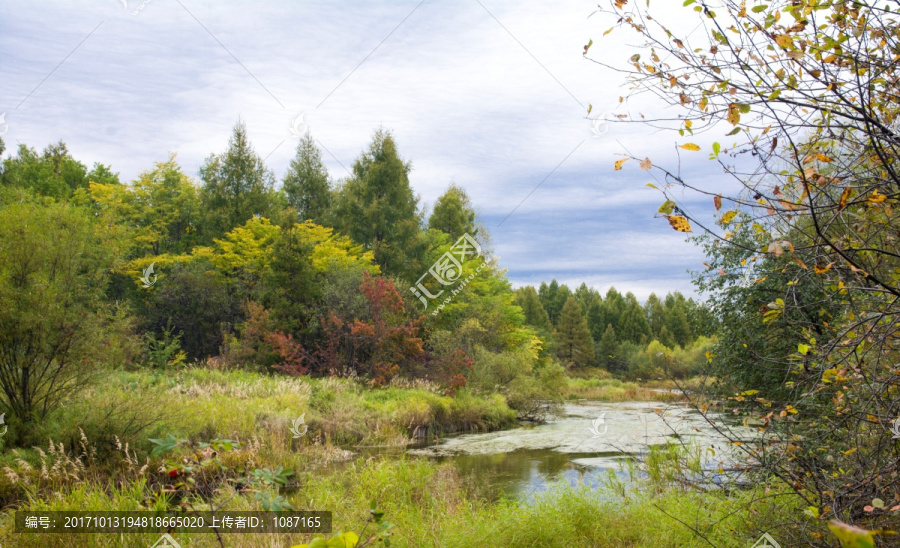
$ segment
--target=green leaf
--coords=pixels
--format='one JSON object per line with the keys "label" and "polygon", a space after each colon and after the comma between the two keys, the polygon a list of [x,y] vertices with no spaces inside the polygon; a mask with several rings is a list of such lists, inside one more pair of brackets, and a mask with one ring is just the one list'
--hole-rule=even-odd
{"label": "green leaf", "polygon": [[875,544],[873,536],[874,532],[863,529],[840,522],[836,520],[831,520],[828,525],[832,533],[840,540],[842,548],[875,548]]}
{"label": "green leaf", "polygon": [[714,142],[712,145],[713,154],[716,156],[720,155],[721,148],[720,144],[718,142]]}
{"label": "green leaf", "polygon": [[685,0],[683,4],[683,7],[689,6],[689,5],[694,3],[697,0]]}
{"label": "green leaf", "polygon": [[180,440],[176,438],[172,434],[168,434],[165,439],[149,439],[149,441],[157,446],[153,450],[151,453],[151,457],[156,457],[175,448],[185,440]]}
{"label": "green leaf", "polygon": [[651,183],[646,183],[645,186],[658,190],[659,190],[657,186],[655,184]]}
{"label": "green leaf", "polygon": [[760,13],[764,11],[768,8],[768,5],[764,5],[755,6],[750,10],[755,13]]}
{"label": "green leaf", "polygon": [[798,351],[800,354],[807,355],[810,349],[809,345],[808,345],[802,343],[798,344]]}
{"label": "green leaf", "polygon": [[730,131],[730,132],[725,135],[727,136],[731,136],[736,134],[739,133],[741,128],[739,127],[735,127],[735,128]]}

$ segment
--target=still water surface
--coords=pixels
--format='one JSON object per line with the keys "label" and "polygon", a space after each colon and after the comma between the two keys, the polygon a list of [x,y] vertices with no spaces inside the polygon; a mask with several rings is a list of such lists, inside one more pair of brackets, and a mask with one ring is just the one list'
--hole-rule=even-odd
{"label": "still water surface", "polygon": [[707,467],[718,467],[730,450],[699,413],[682,404],[647,402],[602,403],[598,402],[567,403],[562,413],[545,424],[528,426],[497,432],[459,435],[431,442],[428,446],[410,449],[407,453],[454,463],[467,478],[491,498],[504,497],[527,499],[556,485],[564,484],[596,487],[609,469],[624,478],[623,461],[641,459],[654,446],[663,446],[667,443],[692,442],[715,451],[705,451]]}

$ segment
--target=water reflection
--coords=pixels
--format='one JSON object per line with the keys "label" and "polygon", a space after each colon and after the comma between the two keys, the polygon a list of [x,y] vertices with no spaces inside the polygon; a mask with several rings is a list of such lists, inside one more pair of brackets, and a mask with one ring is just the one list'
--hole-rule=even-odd
{"label": "water reflection", "polygon": [[[411,449],[408,453],[429,457],[441,462],[453,462],[477,495],[493,499],[501,497],[529,498],[558,484],[583,485],[594,488],[611,472],[625,478],[622,465],[624,460],[641,458],[653,446],[676,440],[695,443],[713,450],[707,452],[707,467],[718,467],[728,458],[729,448],[699,413],[685,406],[650,402],[626,402],[615,404],[589,403],[567,404],[563,414],[547,424],[523,427],[499,432],[461,435],[442,440],[436,445]],[[602,428],[598,428],[597,418],[603,415]]]}

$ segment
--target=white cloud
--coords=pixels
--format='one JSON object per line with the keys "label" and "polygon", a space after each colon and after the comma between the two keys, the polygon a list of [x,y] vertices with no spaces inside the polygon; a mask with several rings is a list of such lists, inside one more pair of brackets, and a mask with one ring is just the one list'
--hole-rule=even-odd
{"label": "white cloud", "polygon": [[[626,60],[630,37],[621,33],[599,38],[610,22],[587,17],[595,8],[595,2],[481,1],[500,24],[477,2],[425,2],[410,15],[419,2],[354,3],[347,1],[289,2],[152,0],[134,17],[116,0],[29,3],[19,0],[0,4],[4,30],[0,38],[0,111],[7,111],[7,146],[20,142],[39,148],[62,138],[84,163],[104,162],[129,181],[174,151],[187,172],[195,176],[206,155],[224,150],[234,122],[242,117],[256,149],[281,178],[296,147],[287,129],[292,118],[305,110],[313,135],[348,169],[378,125],[392,129],[403,157],[413,161],[412,184],[424,201],[431,204],[452,180],[465,188],[486,220],[496,248],[514,281],[569,276],[601,286],[631,284],[636,293],[688,287],[684,265],[697,259],[697,250],[653,215],[661,197],[643,186],[654,179],[631,163],[616,173],[611,165],[624,150],[662,162],[674,162],[674,135],[654,133],[644,126],[616,124],[601,138],[593,139],[584,107],[593,103],[593,115],[614,110],[621,112],[622,77],[582,58],[582,46],[593,37],[592,54],[607,60]],[[714,181],[714,172],[702,152],[681,159],[691,175]],[[501,226],[495,226],[569,154],[573,153]],[[17,109],[16,105],[83,40],[83,44]],[[334,178],[347,175],[328,153],[325,160]],[[129,12],[141,3],[128,0]]]}

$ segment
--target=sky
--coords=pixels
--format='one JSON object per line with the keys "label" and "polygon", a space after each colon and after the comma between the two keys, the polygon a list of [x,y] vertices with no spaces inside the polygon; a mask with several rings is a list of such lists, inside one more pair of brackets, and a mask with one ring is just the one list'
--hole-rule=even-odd
{"label": "sky", "polygon": [[[619,31],[601,36],[615,22],[594,14],[596,1],[421,0],[354,2],[344,0],[298,1],[112,0],[30,2],[7,0],[0,4],[0,129],[9,154],[21,143],[37,149],[63,139],[76,160],[107,164],[127,183],[173,152],[186,172],[199,181],[199,168],[208,155],[223,152],[236,122],[243,119],[255,149],[280,181],[298,144],[293,130],[310,131],[321,147],[332,178],[342,178],[380,126],[392,132],[402,157],[413,164],[409,179],[426,212],[452,182],[466,190],[491,238],[491,246],[515,287],[555,279],[574,288],[583,282],[604,292],[612,285],[643,300],[652,292],[693,291],[688,271],[701,269],[702,251],[655,213],[663,198],[645,184],[659,184],[660,174],[641,170],[633,160],[614,172],[613,165],[625,152],[669,164],[679,161],[674,148],[685,139],[638,124],[600,123],[593,120],[627,112],[658,113],[665,105],[618,101],[629,89],[623,75],[583,58],[583,46],[593,38],[590,57],[613,63],[626,62],[638,37]],[[702,152],[680,158],[683,175],[714,186],[719,172]],[[700,218],[712,220],[712,201],[684,195],[682,205]],[[686,12],[668,14],[688,32],[692,20]]]}

